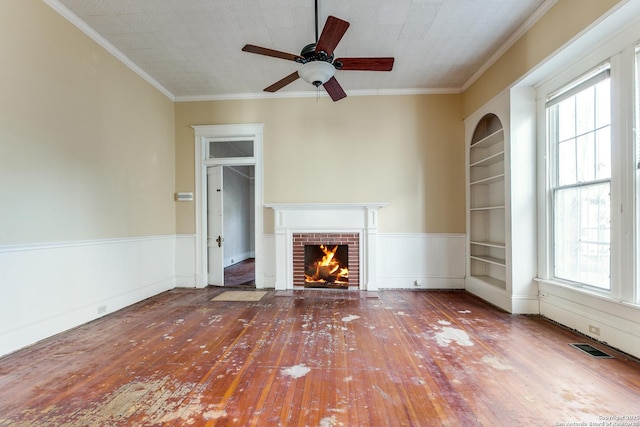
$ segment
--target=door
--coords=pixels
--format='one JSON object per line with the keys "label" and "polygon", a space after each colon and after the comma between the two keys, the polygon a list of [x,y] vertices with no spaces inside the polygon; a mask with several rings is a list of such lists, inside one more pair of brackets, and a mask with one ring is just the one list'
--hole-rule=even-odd
{"label": "door", "polygon": [[208,284],[219,286],[224,286],[224,248],[223,225],[223,179],[222,166],[207,167],[207,245],[208,267]]}

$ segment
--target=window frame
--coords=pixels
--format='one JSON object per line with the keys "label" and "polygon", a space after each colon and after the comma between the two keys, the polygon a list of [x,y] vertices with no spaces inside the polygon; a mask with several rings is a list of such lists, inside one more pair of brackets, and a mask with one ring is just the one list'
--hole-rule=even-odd
{"label": "window frame", "polygon": [[[607,288],[574,280],[556,275],[557,271],[556,250],[557,246],[555,238],[556,234],[556,202],[559,192],[566,190],[587,188],[607,183],[611,192],[611,177],[605,178],[598,178],[594,176],[593,180],[585,181],[577,180],[573,183],[560,183],[560,164],[559,160],[560,152],[559,144],[564,141],[551,133],[558,130],[558,115],[552,116],[551,108],[576,95],[586,89],[594,87],[603,81],[611,78],[611,65],[608,61],[588,71],[579,77],[568,82],[548,95],[545,102],[545,133],[549,149],[548,156],[551,160],[548,179],[549,185],[549,213],[550,217],[549,230],[550,241],[548,246],[550,265],[549,276],[552,280],[566,284],[570,286],[589,289],[607,294],[611,293],[611,272],[612,268],[611,249],[611,241],[609,241],[609,287]],[[599,129],[594,122],[594,128],[587,133],[596,133]],[[612,123],[612,118],[608,125],[611,131]],[[609,197],[610,209],[614,210]],[[611,101],[608,109],[611,114]],[[573,135],[574,139],[582,135]]]}
{"label": "window frame", "polygon": [[[640,180],[636,176],[636,147],[634,130],[636,117],[636,97],[635,81],[637,40],[625,47],[603,47],[536,86],[538,149],[538,279],[572,290],[621,302],[640,304],[640,273],[637,266],[640,249],[640,203],[636,204],[636,198],[640,198],[638,191]],[[605,63],[609,63],[611,68],[611,215],[610,290],[562,281],[554,278],[553,237],[552,227],[553,223],[552,185],[555,172],[553,153],[547,129],[546,102],[550,96]]]}

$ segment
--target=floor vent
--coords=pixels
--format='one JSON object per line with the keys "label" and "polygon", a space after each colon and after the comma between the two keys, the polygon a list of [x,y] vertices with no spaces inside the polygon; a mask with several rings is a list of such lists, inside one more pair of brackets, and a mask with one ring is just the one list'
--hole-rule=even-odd
{"label": "floor vent", "polygon": [[591,356],[597,358],[613,358],[613,356],[603,352],[600,350],[588,344],[571,343],[570,345],[584,352],[589,354]]}

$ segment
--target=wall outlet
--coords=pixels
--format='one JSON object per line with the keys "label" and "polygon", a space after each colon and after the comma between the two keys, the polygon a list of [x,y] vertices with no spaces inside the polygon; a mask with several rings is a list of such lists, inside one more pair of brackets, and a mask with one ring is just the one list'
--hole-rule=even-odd
{"label": "wall outlet", "polygon": [[102,305],[97,307],[97,313],[98,315],[106,313],[107,309],[107,307],[106,305]]}
{"label": "wall outlet", "polygon": [[600,328],[592,325],[589,325],[589,332],[595,335],[600,335]]}

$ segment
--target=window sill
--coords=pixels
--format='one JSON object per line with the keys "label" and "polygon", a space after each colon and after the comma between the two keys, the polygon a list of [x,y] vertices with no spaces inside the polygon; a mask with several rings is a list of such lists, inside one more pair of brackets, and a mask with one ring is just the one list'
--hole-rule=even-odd
{"label": "window sill", "polygon": [[[553,295],[582,304],[591,306],[595,308],[599,308],[603,305],[613,304],[617,307],[625,307],[634,310],[640,310],[640,305],[630,301],[626,301],[613,297],[610,292],[604,291],[600,292],[586,288],[579,287],[560,282],[547,279],[537,278],[533,280],[540,285],[550,287],[558,292],[552,292]],[[577,295],[575,294],[594,299],[593,303],[588,304],[583,300],[577,300],[571,297]],[[540,290],[540,297],[545,298],[545,290]]]}

